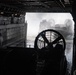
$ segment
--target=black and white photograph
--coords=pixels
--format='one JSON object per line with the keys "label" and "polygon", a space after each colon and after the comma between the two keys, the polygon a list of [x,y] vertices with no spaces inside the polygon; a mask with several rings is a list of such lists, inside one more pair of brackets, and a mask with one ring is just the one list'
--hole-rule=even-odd
{"label": "black and white photograph", "polygon": [[76,8],[75,10],[76,5],[76,1],[74,0],[1,0],[0,3],[0,75],[76,75],[76,24],[75,26],[76,20]]}

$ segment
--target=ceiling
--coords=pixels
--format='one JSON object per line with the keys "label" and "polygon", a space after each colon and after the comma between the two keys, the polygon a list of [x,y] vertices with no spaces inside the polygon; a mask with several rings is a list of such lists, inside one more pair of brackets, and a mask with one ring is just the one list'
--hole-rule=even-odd
{"label": "ceiling", "polygon": [[1,0],[0,3],[0,11],[6,11],[8,13],[12,13],[10,12],[15,13],[23,13],[24,14],[26,12],[71,12],[72,11],[71,7],[72,7],[73,0]]}

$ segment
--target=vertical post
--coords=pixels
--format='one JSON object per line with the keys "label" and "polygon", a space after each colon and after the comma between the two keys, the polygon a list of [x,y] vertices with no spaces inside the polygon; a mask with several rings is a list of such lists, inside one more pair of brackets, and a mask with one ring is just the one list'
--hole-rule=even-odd
{"label": "vertical post", "polygon": [[11,19],[11,24],[15,23],[14,22],[14,14],[12,14]]}
{"label": "vertical post", "polygon": [[76,11],[75,6],[76,8],[76,0],[74,0],[74,2],[72,6],[72,13],[73,19],[75,23],[74,28],[74,35],[73,48],[73,59],[72,62],[73,60],[72,65],[72,70],[71,75],[74,75],[76,71]]}
{"label": "vertical post", "polygon": [[24,27],[24,39],[25,45],[24,43],[25,46],[23,47],[26,47],[27,37],[27,20]]}
{"label": "vertical post", "polygon": [[0,32],[0,47],[2,47],[3,38]]}
{"label": "vertical post", "polygon": [[[45,39],[44,41],[44,48],[45,46]],[[44,34],[46,37],[46,32]]]}

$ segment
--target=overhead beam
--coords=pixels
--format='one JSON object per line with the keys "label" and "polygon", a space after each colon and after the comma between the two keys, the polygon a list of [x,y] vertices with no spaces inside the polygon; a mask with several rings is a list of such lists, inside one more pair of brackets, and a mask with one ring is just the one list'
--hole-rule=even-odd
{"label": "overhead beam", "polygon": [[[28,3],[26,1],[25,2],[24,1],[22,2],[22,1],[17,1],[17,2],[26,6],[26,5],[30,5],[31,6],[31,5],[41,5],[44,6],[45,8],[50,8],[51,7],[44,3],[45,3],[38,0],[29,0]],[[29,2],[29,1],[31,1]],[[24,3],[23,2],[24,2]]]}

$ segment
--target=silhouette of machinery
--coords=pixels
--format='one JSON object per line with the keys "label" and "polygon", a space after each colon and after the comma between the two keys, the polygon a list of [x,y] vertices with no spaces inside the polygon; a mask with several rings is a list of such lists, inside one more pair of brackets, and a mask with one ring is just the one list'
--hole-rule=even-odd
{"label": "silhouette of machinery", "polygon": [[37,51],[37,62],[42,62],[44,66],[43,67],[41,70],[42,70],[40,73],[40,75],[53,75],[51,74],[55,75],[57,74],[60,75],[65,75],[66,73],[67,63],[65,55],[64,51],[65,53],[65,48],[66,44],[63,36],[58,32],[54,30],[50,29],[46,30],[45,30],[38,34],[38,35],[35,40],[35,45],[34,46]]}
{"label": "silhouette of machinery", "polygon": [[[62,35],[58,32],[54,30],[50,29],[49,30],[41,31],[43,32],[39,33],[35,40],[34,47],[35,48],[19,48],[17,47],[13,48],[15,47],[11,48],[13,47],[8,47],[6,51],[5,49],[5,53],[3,51],[3,49],[0,53],[1,56],[3,56],[3,60],[0,62],[1,66],[0,69],[1,67],[1,75],[19,75],[17,74],[26,75],[39,75],[37,74],[44,75],[53,75],[51,74],[56,75],[56,74],[60,75],[64,75],[66,74],[66,70],[67,64],[66,58],[64,54],[65,50],[65,45],[66,47],[65,43],[66,44],[64,39]],[[42,69],[39,68],[41,71],[42,72],[38,72],[38,67],[39,64],[37,63],[42,62],[42,63],[41,67],[43,65]],[[3,55],[2,55],[3,53],[5,54]]]}

